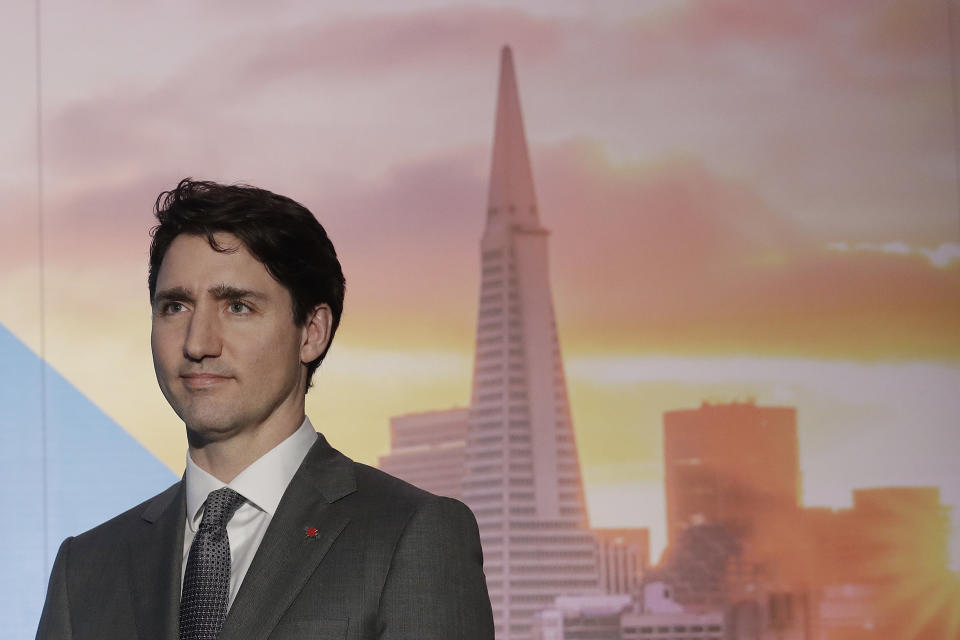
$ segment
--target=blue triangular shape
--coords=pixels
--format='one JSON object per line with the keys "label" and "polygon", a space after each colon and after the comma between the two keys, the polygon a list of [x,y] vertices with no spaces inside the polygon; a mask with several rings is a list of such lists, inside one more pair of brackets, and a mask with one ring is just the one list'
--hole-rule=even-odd
{"label": "blue triangular shape", "polygon": [[10,332],[0,324],[0,514],[0,561],[5,579],[0,583],[0,620],[4,620],[4,637],[25,639],[34,637],[52,560],[62,539],[86,530],[144,500],[178,480],[174,474],[151,453]]}

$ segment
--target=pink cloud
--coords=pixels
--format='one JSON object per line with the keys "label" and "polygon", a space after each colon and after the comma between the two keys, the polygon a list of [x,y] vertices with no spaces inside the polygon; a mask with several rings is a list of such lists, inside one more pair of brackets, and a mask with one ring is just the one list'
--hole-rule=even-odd
{"label": "pink cloud", "polygon": [[490,66],[491,54],[507,43],[520,44],[529,60],[537,60],[555,51],[562,45],[564,25],[559,21],[537,18],[522,10],[510,9],[486,9],[465,7],[440,9],[349,18],[328,22],[315,21],[253,37],[243,35],[243,43],[237,42],[243,62],[239,65],[243,79],[252,82],[269,82],[293,74],[331,74],[360,82],[369,82],[376,77],[408,70],[443,69],[458,71],[484,69]]}
{"label": "pink cloud", "polygon": [[950,30],[957,28],[956,10],[953,11],[955,25],[950,24],[950,9],[947,3],[916,2],[911,0],[893,0],[882,4],[862,28],[860,42],[867,50],[896,58],[942,56],[944,44],[948,45]]}
{"label": "pink cloud", "polygon": [[760,71],[774,64],[790,74],[793,81],[811,91],[900,89],[930,80],[930,69],[949,64],[948,15],[945,5],[913,2],[909,0],[837,2],[819,0],[812,2],[745,2],[741,0],[719,0],[712,2],[687,3],[628,23],[633,35],[630,56],[637,68],[652,74],[664,69],[671,73],[718,73],[742,74],[751,69]]}
{"label": "pink cloud", "polygon": [[650,166],[614,167],[595,147],[568,144],[538,153],[542,219],[551,230],[554,286],[566,327],[582,344],[611,333],[622,343],[645,351],[704,350],[835,354],[875,357],[913,354],[936,357],[960,356],[960,342],[953,328],[960,320],[960,265],[939,269],[920,256],[883,254],[838,254],[826,250],[745,185],[726,180],[691,159]]}
{"label": "pink cloud", "polygon": [[12,189],[0,194],[0,270],[9,270],[37,265],[41,255],[39,241],[40,226],[38,221],[39,205],[36,191],[31,192],[26,189]]}
{"label": "pink cloud", "polygon": [[[542,223],[551,231],[551,263],[561,329],[570,333],[572,346],[588,344],[592,337],[607,336],[632,349],[660,351],[774,351],[793,354],[902,355],[945,356],[960,354],[954,328],[960,320],[960,265],[938,269],[922,257],[879,253],[840,253],[821,247],[746,185],[720,177],[692,157],[668,159],[657,164],[614,166],[596,144],[580,142],[533,149]],[[454,337],[469,344],[476,305],[479,240],[483,225],[487,150],[469,147],[407,162],[379,178],[329,176],[294,194],[315,212],[334,238],[348,277],[348,312],[369,337],[388,328],[396,340],[433,334],[440,342]],[[98,263],[145,270],[151,204],[158,190],[173,185],[178,177],[154,174],[124,184],[94,185],[61,194],[50,203],[47,251],[52,263],[79,269]]]}

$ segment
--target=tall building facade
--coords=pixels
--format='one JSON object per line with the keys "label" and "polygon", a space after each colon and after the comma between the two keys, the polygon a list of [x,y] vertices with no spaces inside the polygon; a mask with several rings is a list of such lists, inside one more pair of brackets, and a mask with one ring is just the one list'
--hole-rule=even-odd
{"label": "tall building facade", "polygon": [[387,472],[435,494],[459,499],[463,498],[462,489],[468,413],[466,407],[415,413],[390,418],[390,453],[379,458],[378,467]]}
{"label": "tall building facade", "polygon": [[696,409],[669,411],[664,414],[664,450],[668,545],[675,545],[686,528],[698,524],[719,524],[741,540],[759,533],[759,529],[776,526],[776,518],[792,518],[799,504],[800,478],[796,410],[790,407],[761,407],[752,402],[704,405]]}
{"label": "tall building facade", "polygon": [[601,591],[607,594],[621,594],[634,595],[639,593],[646,573],[649,567],[649,530],[645,528],[593,528],[597,545],[598,565]]}
{"label": "tall building facade", "polygon": [[552,605],[556,596],[595,593],[598,588],[596,550],[588,519],[553,308],[548,269],[548,232],[539,217],[521,112],[512,54],[507,46],[502,50],[486,222],[481,244],[481,280],[471,405],[468,418],[464,498],[477,517],[484,551],[486,573],[499,640],[529,640],[535,613]]}

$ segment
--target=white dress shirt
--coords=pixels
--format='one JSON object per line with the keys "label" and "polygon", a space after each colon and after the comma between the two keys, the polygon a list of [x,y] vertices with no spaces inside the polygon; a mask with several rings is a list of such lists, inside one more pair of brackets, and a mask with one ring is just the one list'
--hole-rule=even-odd
{"label": "white dress shirt", "polygon": [[300,428],[282,442],[248,466],[231,483],[225,484],[195,464],[188,453],[186,457],[186,517],[182,555],[181,590],[190,548],[203,515],[205,501],[210,492],[228,486],[246,499],[227,524],[231,555],[231,572],[229,606],[233,601],[284,492],[310,449],[317,440],[317,435],[308,418],[305,418]]}

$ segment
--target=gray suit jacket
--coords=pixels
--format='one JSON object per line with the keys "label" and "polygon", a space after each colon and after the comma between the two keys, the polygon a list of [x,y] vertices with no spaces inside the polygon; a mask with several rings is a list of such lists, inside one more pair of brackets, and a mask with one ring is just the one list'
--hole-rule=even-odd
{"label": "gray suit jacket", "polygon": [[[321,434],[287,488],[232,605],[219,638],[223,640],[344,639],[494,639],[491,609],[482,567],[482,557],[476,521],[468,508],[456,500],[438,497],[370,467],[356,463],[329,446]],[[37,636],[39,640],[108,640],[115,639],[173,640],[177,638],[185,506],[184,483],[180,482],[152,499],[87,532],[63,542],[54,565]]]}

